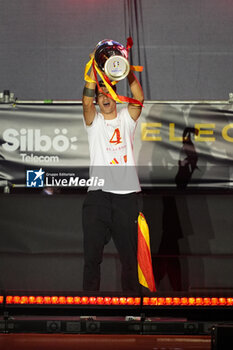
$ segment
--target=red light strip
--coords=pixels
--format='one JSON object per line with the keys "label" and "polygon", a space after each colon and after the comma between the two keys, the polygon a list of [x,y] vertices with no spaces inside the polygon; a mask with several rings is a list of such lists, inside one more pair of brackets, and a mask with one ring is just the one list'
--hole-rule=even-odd
{"label": "red light strip", "polygon": [[219,297],[162,297],[150,298],[144,297],[143,300],[143,305],[150,306],[163,306],[161,305],[168,306],[220,306],[232,306],[233,304],[233,298]]}
{"label": "red light strip", "polygon": [[141,301],[141,298],[125,297],[90,297],[82,296],[84,297],[76,296],[14,296],[10,295],[6,297],[6,304],[12,304],[17,305],[21,304],[38,305],[122,305],[140,305]]}
{"label": "red light strip", "polygon": [[[98,305],[129,306],[137,306],[141,304],[141,298],[129,297],[108,297],[66,296],[27,296],[8,295],[6,298],[6,304],[9,305]],[[142,301],[143,301],[143,306],[200,306],[233,306],[233,298],[231,297],[225,298],[227,297],[144,297]],[[0,295],[0,304],[4,304],[4,297]]]}

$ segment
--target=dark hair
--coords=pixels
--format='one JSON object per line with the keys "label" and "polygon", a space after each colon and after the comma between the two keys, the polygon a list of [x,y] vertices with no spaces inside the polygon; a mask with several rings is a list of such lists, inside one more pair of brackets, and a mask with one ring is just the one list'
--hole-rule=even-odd
{"label": "dark hair", "polygon": [[[96,85],[95,90],[96,100],[98,96],[98,90],[99,92],[98,87],[98,85]],[[101,81],[103,80],[99,81],[99,85],[102,89],[102,87],[106,87],[103,81]],[[116,85],[115,85],[111,87],[113,88],[113,89],[116,93]]]}

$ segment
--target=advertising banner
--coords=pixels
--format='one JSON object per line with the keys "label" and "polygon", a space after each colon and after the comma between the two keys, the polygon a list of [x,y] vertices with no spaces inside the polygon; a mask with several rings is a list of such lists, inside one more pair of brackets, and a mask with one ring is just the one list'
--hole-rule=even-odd
{"label": "advertising banner", "polygon": [[[170,102],[172,103],[145,102],[136,130],[134,144],[134,153],[141,186],[150,187],[176,187],[182,189],[189,187],[211,187],[228,188],[233,186],[233,105],[229,103],[200,103],[194,102],[186,103]],[[87,136],[83,121],[81,103],[51,104],[16,103],[14,104],[0,104],[0,186],[15,186],[38,187],[50,186],[59,187],[85,187],[96,184],[101,179],[89,179],[89,152]],[[123,108],[119,104],[117,108]]]}

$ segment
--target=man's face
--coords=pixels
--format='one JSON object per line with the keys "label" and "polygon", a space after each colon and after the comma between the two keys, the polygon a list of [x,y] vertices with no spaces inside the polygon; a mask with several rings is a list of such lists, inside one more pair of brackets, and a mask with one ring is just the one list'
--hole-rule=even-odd
{"label": "man's face", "polygon": [[[111,98],[105,95],[101,92],[99,90],[97,98],[97,102],[100,108],[100,111],[104,114],[109,114],[113,113],[116,109],[116,102]],[[106,93],[108,93],[108,89],[105,87],[101,87],[102,90]]]}

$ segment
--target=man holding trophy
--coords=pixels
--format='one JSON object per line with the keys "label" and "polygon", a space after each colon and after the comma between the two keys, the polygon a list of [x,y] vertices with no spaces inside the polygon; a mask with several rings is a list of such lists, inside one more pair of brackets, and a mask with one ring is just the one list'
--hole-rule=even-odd
{"label": "man holding trophy", "polygon": [[[112,238],[119,254],[122,270],[121,276],[122,290],[132,292],[140,292],[140,285],[138,281],[137,260],[137,220],[140,209],[140,202],[138,194],[141,190],[136,170],[133,152],[133,141],[138,119],[140,115],[144,98],[143,92],[140,84],[131,69],[128,60],[128,52],[120,43],[110,40],[103,40],[97,45],[95,50],[90,56],[92,64],[89,68],[91,69],[83,91],[83,112],[85,125],[88,136],[90,155],[90,171],[93,176],[100,169],[103,178],[107,173],[111,178],[106,188],[89,188],[83,207],[84,257],[83,289],[89,291],[98,291],[100,287],[100,266],[102,261],[104,246]],[[121,96],[117,95],[115,86],[116,82],[127,77],[132,97],[124,99],[129,104],[118,110],[116,101],[122,102]],[[102,79],[99,83],[97,78],[97,71]],[[124,174],[126,169],[129,170],[127,179]],[[97,112],[96,103],[99,110]]]}

